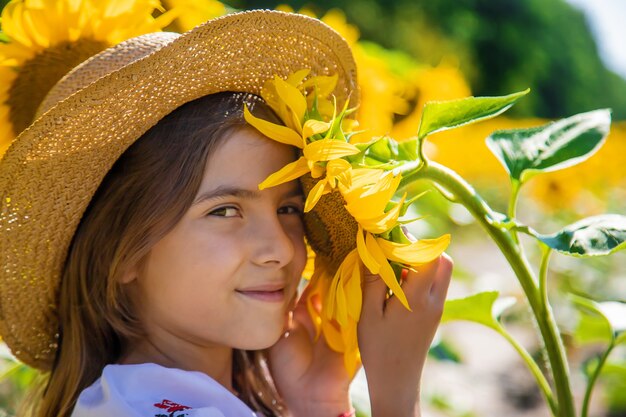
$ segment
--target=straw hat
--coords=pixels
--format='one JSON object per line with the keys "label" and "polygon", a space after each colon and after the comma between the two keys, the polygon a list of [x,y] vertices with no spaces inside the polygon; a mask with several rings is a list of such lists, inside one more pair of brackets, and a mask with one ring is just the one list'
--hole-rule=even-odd
{"label": "straw hat", "polygon": [[57,293],[61,274],[71,240],[85,210],[102,180],[117,159],[130,145],[168,113],[185,103],[206,95],[223,91],[244,91],[258,94],[265,81],[277,74],[285,76],[303,68],[311,68],[311,75],[338,74],[338,83],[334,93],[339,99],[350,96],[353,105],[357,102],[356,68],[349,46],[336,32],[318,20],[299,15],[270,11],[248,11],[214,19],[182,35],[159,33],[133,38],[99,54],[80,65],[58,83],[41,105],[38,118],[17,137],[0,162],[0,334],[16,356],[28,365],[45,370],[50,368],[56,351],[58,338]]}

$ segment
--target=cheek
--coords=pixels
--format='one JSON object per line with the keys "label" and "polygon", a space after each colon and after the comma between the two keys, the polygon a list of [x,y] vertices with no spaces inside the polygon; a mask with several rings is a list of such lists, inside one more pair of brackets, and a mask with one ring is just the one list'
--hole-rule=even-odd
{"label": "cheek", "polygon": [[152,248],[146,264],[146,275],[157,282],[161,281],[162,286],[180,286],[202,284],[206,282],[209,277],[213,280],[218,279],[223,275],[227,275],[240,264],[242,256],[242,244],[238,242],[233,234],[228,234],[223,236],[207,234],[202,231],[199,225],[195,230],[184,233],[172,233],[161,240]]}
{"label": "cheek", "polygon": [[304,268],[307,260],[307,251],[305,241],[304,230],[302,224],[296,226],[291,228],[288,232],[293,243],[294,249],[294,257],[293,262],[295,272],[296,271],[300,274]]}

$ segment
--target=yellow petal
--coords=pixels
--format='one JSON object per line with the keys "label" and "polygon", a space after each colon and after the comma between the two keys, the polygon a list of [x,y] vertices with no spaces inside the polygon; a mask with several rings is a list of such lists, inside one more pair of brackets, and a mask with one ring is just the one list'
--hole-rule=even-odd
{"label": "yellow petal", "polygon": [[389,211],[374,218],[363,219],[354,217],[362,226],[366,230],[375,234],[381,234],[391,229],[396,226],[404,200],[406,199],[406,192],[401,200]]}
{"label": "yellow petal", "polygon": [[319,140],[306,145],[303,151],[305,157],[309,160],[317,162],[318,161],[326,161],[360,153],[359,149],[353,145],[342,141],[330,139],[322,139],[324,140]]}
{"label": "yellow petal", "polygon": [[367,248],[362,227],[359,224],[357,234],[357,247],[358,253],[362,261],[367,269],[373,274],[378,274],[380,270],[380,266],[376,259],[372,256]]}
{"label": "yellow petal", "polygon": [[33,43],[28,33],[24,31],[24,26],[21,21],[23,13],[25,7],[23,2],[15,1],[11,1],[6,5],[2,11],[2,27],[3,31],[13,42],[17,42],[29,49],[33,49]]}
{"label": "yellow petal", "polygon": [[364,193],[368,186],[377,183],[385,172],[379,169],[361,168],[352,168],[349,173],[350,177],[349,181],[349,185],[340,184],[340,190],[347,203],[353,198],[357,198]]}
{"label": "yellow petal", "polygon": [[341,328],[344,346],[344,365],[350,376],[353,377],[360,362],[360,357],[358,349],[357,328],[357,322],[350,319],[347,325]]}
{"label": "yellow petal", "polygon": [[325,174],[325,167],[319,165],[312,161],[309,161],[309,165],[311,172],[312,179],[313,178],[318,178]]}
{"label": "yellow petal", "polygon": [[382,193],[386,193],[390,199],[395,193],[397,189],[402,178],[401,175],[393,175],[392,172],[387,172],[385,175],[381,176],[380,180],[373,184],[361,197],[366,197],[370,195]]}
{"label": "yellow petal", "polygon": [[430,262],[440,256],[447,247],[450,241],[450,235],[447,234],[435,239],[423,239],[407,244],[402,244],[393,242],[380,238],[375,239],[385,255],[389,260],[414,266]]}
{"label": "yellow petal", "polygon": [[340,325],[341,326],[347,326],[348,314],[346,295],[344,289],[343,279],[342,272],[342,268],[339,268],[337,275],[339,275],[338,284],[336,288],[335,298],[336,302],[336,316],[335,318]]}
{"label": "yellow petal", "polygon": [[335,319],[336,315],[337,305],[337,298],[336,296],[337,292],[337,288],[339,284],[339,274],[335,273],[334,277],[333,277],[323,300],[323,313],[326,319],[331,320]]}
{"label": "yellow petal", "polygon": [[336,86],[338,78],[338,74],[334,74],[331,76],[318,76],[312,77],[303,83],[301,87],[302,89],[315,88],[319,98],[324,98],[331,94],[334,90]]}
{"label": "yellow petal", "polygon": [[322,328],[322,332],[329,347],[333,350],[337,352],[343,352],[345,348],[344,343],[342,336],[340,332],[331,321],[322,316],[322,322],[321,326]]}
{"label": "yellow petal", "polygon": [[320,300],[325,300],[325,295],[328,291],[328,286],[331,280],[331,278],[326,274],[325,269],[320,266],[318,261],[315,261],[316,267],[310,281],[308,286],[311,287],[307,300],[307,310],[315,326],[316,333],[315,338],[317,340],[321,333],[321,328],[322,320],[321,313],[313,302],[318,296]]}
{"label": "yellow petal", "polygon": [[356,219],[370,219],[381,218],[384,214],[384,210],[389,202],[392,198],[399,185],[401,179],[401,175],[394,176],[390,173],[381,177],[378,182],[367,188],[363,188],[363,193],[342,193],[347,204],[346,208]]}
{"label": "yellow petal", "polygon": [[278,171],[269,176],[259,185],[259,189],[261,190],[291,181],[309,172],[308,164],[304,157],[300,157],[298,160],[287,165]]}
{"label": "yellow petal", "polygon": [[246,104],[244,107],[244,117],[246,121],[264,135],[269,138],[285,144],[295,146],[299,148],[303,148],[303,139],[297,132],[285,126],[278,125],[256,117],[251,114]]}
{"label": "yellow petal", "polygon": [[353,250],[346,258],[347,262],[344,282],[348,311],[349,316],[357,321],[359,320],[362,306],[362,296],[361,281],[360,264],[358,261],[358,254],[357,250]]}
{"label": "yellow petal", "polygon": [[330,124],[319,120],[309,119],[304,124],[302,134],[303,138],[309,138],[314,135],[324,133],[330,128]]}
{"label": "yellow petal", "polygon": [[378,244],[376,240],[372,234],[367,233],[366,240],[366,245],[368,251],[380,266],[380,276],[386,284],[393,292],[398,299],[407,309],[411,311],[405,295],[396,278],[395,274],[392,268]]}
{"label": "yellow petal", "polygon": [[309,212],[317,203],[321,197],[323,195],[329,192],[327,189],[328,182],[324,179],[317,182],[317,184],[313,187],[309,193],[305,202],[304,212]]}
{"label": "yellow petal", "polygon": [[328,162],[326,168],[327,179],[330,187],[334,188],[336,184],[336,179],[340,179],[344,183],[346,183],[347,171],[351,169],[351,164],[343,159],[336,159]]}
{"label": "yellow petal", "polygon": [[282,101],[289,107],[296,117],[297,122],[301,126],[307,107],[306,99],[298,89],[281,78],[276,75],[274,81],[277,93]]}
{"label": "yellow petal", "polygon": [[304,78],[309,74],[310,70],[311,69],[301,69],[289,75],[286,80],[289,84],[296,87],[301,84]]}
{"label": "yellow petal", "polygon": [[343,159],[335,159],[328,162],[326,169],[328,174],[326,175],[337,176],[349,169],[351,169],[351,164],[347,161]]}

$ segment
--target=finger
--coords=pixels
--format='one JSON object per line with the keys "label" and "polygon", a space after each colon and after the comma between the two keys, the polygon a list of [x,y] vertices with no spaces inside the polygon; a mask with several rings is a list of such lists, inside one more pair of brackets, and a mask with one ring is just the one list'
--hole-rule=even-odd
{"label": "finger", "polygon": [[[411,308],[424,304],[430,294],[432,286],[439,269],[440,257],[430,262],[421,266],[416,270],[409,270],[402,286],[403,291]],[[386,307],[390,312],[397,309],[405,309],[404,305],[394,296],[388,300]]]}
{"label": "finger", "polygon": [[453,266],[453,262],[449,255],[443,253],[440,259],[439,267],[435,278],[431,287],[430,294],[434,297],[442,302],[445,300],[451,279],[452,272]]}
{"label": "finger", "polygon": [[362,284],[363,298],[363,302],[361,314],[361,318],[368,316],[366,315],[382,316],[385,308],[385,302],[387,290],[387,286],[379,275],[371,274],[366,267],[362,266],[363,278]]}
{"label": "finger", "polygon": [[440,257],[426,264],[421,265],[414,269],[410,269],[407,274],[403,289],[411,290],[413,289],[421,293],[425,291],[429,292],[439,267]]}

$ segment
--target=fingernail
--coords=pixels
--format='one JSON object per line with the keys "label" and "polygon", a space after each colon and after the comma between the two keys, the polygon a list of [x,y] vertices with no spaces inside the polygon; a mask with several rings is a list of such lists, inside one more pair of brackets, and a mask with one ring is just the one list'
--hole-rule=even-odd
{"label": "fingernail", "polygon": [[413,242],[417,241],[417,238],[411,234],[406,226],[402,225],[401,228],[401,229],[407,238]]}

